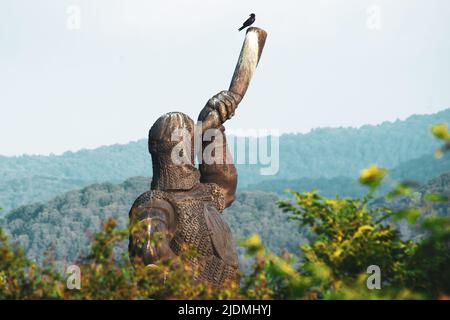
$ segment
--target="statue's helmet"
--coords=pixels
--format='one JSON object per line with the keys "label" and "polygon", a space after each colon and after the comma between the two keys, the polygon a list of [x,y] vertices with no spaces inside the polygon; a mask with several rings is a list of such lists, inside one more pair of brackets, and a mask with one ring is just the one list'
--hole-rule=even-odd
{"label": "statue's helmet", "polygon": [[180,112],[171,112],[160,117],[154,124],[150,130],[148,144],[150,153],[152,158],[153,174],[151,189],[162,190],[189,190],[199,182],[200,174],[198,170],[195,166],[195,159],[194,136],[195,125],[192,119],[188,116]]}

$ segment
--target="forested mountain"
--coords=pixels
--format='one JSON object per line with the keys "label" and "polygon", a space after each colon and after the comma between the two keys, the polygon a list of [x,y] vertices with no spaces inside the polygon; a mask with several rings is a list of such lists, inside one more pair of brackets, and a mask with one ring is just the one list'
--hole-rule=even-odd
{"label": "forested mountain", "polygon": [[[20,206],[33,203],[46,201],[58,195],[71,190],[84,187],[87,185],[94,183],[94,181],[90,181],[43,176],[37,175],[18,179],[5,181],[0,180],[0,205],[4,210],[3,215],[9,210]],[[2,212],[0,212],[0,217],[2,216]]]}
{"label": "forested mountain", "polygon": [[[333,197],[337,195],[344,197],[360,197],[366,193],[366,188],[360,185],[355,178],[341,177],[335,177],[333,178],[319,178],[313,179],[309,178],[291,179],[277,179],[265,181],[247,186],[242,190],[256,190],[270,192],[274,192],[278,194],[285,194],[285,189],[293,189],[301,192],[316,189],[324,196],[329,197]],[[378,194],[382,194],[392,189],[396,182],[405,180],[409,181],[413,181],[420,185],[426,183],[433,178],[450,171],[450,154],[446,153],[442,158],[436,158],[433,154],[425,155],[416,159],[413,159],[400,164],[389,172],[390,179],[385,183],[380,186]]]}
{"label": "forested mountain", "polygon": [[[301,183],[308,185],[328,185],[327,179],[344,184],[345,178],[355,179],[362,168],[374,163],[392,169],[407,161],[409,168],[398,169],[399,174],[412,178],[416,176],[427,179],[434,176],[436,167],[441,164],[440,173],[447,163],[432,162],[432,154],[438,143],[432,138],[429,130],[432,124],[439,122],[450,122],[450,109],[431,115],[414,115],[403,121],[387,122],[376,126],[368,125],[358,128],[332,128],[316,129],[306,134],[286,134],[281,136],[279,142],[279,173],[274,176],[261,176],[258,165],[238,165],[239,177],[239,185],[241,189],[270,180],[293,180],[303,178]],[[151,172],[151,163],[147,148],[147,141],[145,139],[123,145],[116,145],[75,152],[67,152],[59,156],[36,156],[0,157],[0,205],[6,212],[21,205],[33,202],[46,201],[61,193],[95,183],[109,182],[118,183],[132,176],[149,176]],[[349,182],[350,189],[357,192],[358,187]],[[423,159],[413,160],[428,154],[425,166]],[[258,189],[270,190],[262,184]]]}
{"label": "forested mountain", "polygon": [[[75,190],[59,196],[44,204],[34,204],[21,207],[13,211],[0,221],[0,225],[16,240],[24,246],[28,257],[40,263],[44,261],[46,252],[50,252],[56,260],[61,261],[73,262],[80,254],[86,253],[90,242],[89,236],[99,230],[101,223],[109,217],[115,217],[118,221],[120,227],[125,227],[128,219],[128,212],[133,202],[138,195],[149,189],[149,182],[148,178],[136,177],[116,185],[111,183],[95,184],[80,190]],[[300,230],[295,222],[289,220],[286,214],[281,212],[276,203],[278,197],[275,193],[245,191],[239,193],[235,202],[230,208],[225,211],[224,216],[229,223],[236,240],[256,233],[260,234],[265,244],[271,249],[279,253],[284,248],[296,252],[299,243],[307,241],[305,232]],[[376,200],[375,205],[400,209],[412,206],[423,208],[426,215],[434,212],[446,216],[450,216],[450,207],[448,202],[433,202],[425,201],[426,194],[437,193],[450,196],[450,173],[446,173],[431,181],[417,190],[410,198],[398,198],[388,202],[382,199]],[[414,230],[404,224],[401,229],[405,237],[414,237]],[[244,267],[248,266],[248,262],[240,251],[241,262]],[[123,243],[119,251],[125,250],[127,243]]]}
{"label": "forested mountain", "polygon": [[268,181],[264,181],[244,188],[244,190],[257,190],[265,192],[273,192],[281,195],[285,195],[288,188],[300,192],[310,191],[316,189],[323,196],[328,197],[332,197],[339,195],[342,197],[359,197],[363,195],[367,192],[367,188],[361,186],[355,178],[341,177],[337,177],[333,178],[321,178],[313,179],[309,178],[291,179],[277,179]]}
{"label": "forested mountain", "polygon": [[390,174],[394,179],[401,180],[412,180],[416,181],[420,183],[424,183],[450,170],[450,154],[446,152],[442,158],[437,158],[432,154],[427,154],[421,157],[407,161],[398,166],[392,170]]}
{"label": "forested mountain", "polygon": [[[97,184],[59,196],[44,204],[35,204],[24,206],[13,211],[2,220],[0,224],[12,237],[23,245],[29,258],[41,263],[45,258],[45,252],[49,252],[56,260],[71,262],[87,250],[90,242],[89,236],[99,230],[101,223],[109,217],[115,217],[122,228],[126,227],[129,209],[137,196],[143,192],[149,189],[149,179],[140,177],[129,179],[118,185],[109,183]],[[259,192],[243,192],[238,194],[236,202],[224,214],[232,229],[235,238],[240,239],[256,232],[260,234],[268,246],[279,253],[283,247],[293,251],[297,250],[299,241],[303,240],[296,223],[288,220],[286,215],[277,208],[276,202],[278,198],[275,194]],[[241,262],[245,265],[246,259],[241,255]],[[125,250],[125,242],[121,249]]]}
{"label": "forested mountain", "polygon": [[353,179],[358,176],[362,169],[372,164],[392,169],[407,161],[427,155],[432,155],[439,144],[430,133],[431,126],[436,123],[450,123],[450,109],[431,115],[414,115],[403,121],[385,122],[377,126],[367,125],[357,128],[323,128],[315,129],[306,134],[291,134],[283,135],[280,140],[280,170],[276,176],[260,176],[258,166],[241,166],[239,172],[243,178],[241,187],[245,187],[251,184],[256,184],[266,180],[310,178],[323,178],[346,177]]}

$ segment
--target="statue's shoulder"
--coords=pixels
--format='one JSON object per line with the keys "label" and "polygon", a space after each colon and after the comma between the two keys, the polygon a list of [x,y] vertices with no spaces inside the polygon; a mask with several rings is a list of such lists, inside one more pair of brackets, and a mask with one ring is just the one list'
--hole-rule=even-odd
{"label": "statue's shoulder", "polygon": [[151,208],[156,209],[160,209],[169,210],[173,208],[170,201],[170,197],[165,192],[158,190],[151,190],[143,193],[135,200],[133,204],[132,209],[145,208],[149,209]]}
{"label": "statue's shoulder", "polygon": [[140,221],[149,217],[159,217],[165,219],[169,227],[169,228],[173,228],[175,224],[175,212],[174,207],[168,198],[165,192],[157,190],[150,190],[140,195],[135,201],[129,212],[129,217],[133,223],[137,221]]}

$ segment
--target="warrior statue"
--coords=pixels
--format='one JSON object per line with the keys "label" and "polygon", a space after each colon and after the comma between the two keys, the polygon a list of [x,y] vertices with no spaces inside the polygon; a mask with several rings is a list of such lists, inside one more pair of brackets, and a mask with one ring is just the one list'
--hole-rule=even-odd
{"label": "warrior statue", "polygon": [[[223,91],[209,99],[206,105],[199,114],[199,125],[195,125],[192,119],[180,112],[171,112],[160,117],[150,129],[148,143],[149,150],[152,158],[153,174],[150,191],[144,193],[137,198],[130,211],[130,225],[140,227],[130,229],[129,254],[132,261],[140,261],[146,265],[152,265],[163,259],[169,259],[175,255],[180,255],[188,249],[194,248],[197,254],[190,262],[198,272],[196,279],[219,287],[227,281],[237,282],[238,264],[235,244],[229,227],[222,217],[223,211],[232,204],[235,199],[237,180],[237,173],[228,150],[223,123],[233,117],[237,107],[245,93],[260,56],[265,41],[266,33],[259,28],[250,28],[247,34],[229,91]],[[188,134],[181,141],[174,139],[174,132],[183,132]],[[206,139],[202,136],[211,129],[215,131],[212,139]],[[151,238],[154,234],[162,235],[157,242]],[[196,143],[198,130],[202,138],[200,144]],[[194,165],[198,155],[199,167]],[[179,157],[185,160],[180,162]]]}
{"label": "warrior statue", "polygon": [[[225,158],[219,163],[206,164],[212,161],[203,158],[197,170],[195,166],[195,151],[194,134],[195,126],[193,120],[183,113],[173,112],[164,115],[157,120],[150,130],[148,143],[153,165],[153,177],[150,191],[143,193],[135,202],[130,213],[131,225],[144,224],[144,226],[137,228],[137,232],[130,235],[129,252],[131,257],[139,256],[144,264],[152,264],[159,259],[181,254],[183,250],[192,247],[197,248],[199,257],[192,262],[198,264],[199,280],[205,280],[218,286],[226,280],[235,280],[238,269],[237,255],[231,231],[220,214],[234,201],[237,183],[237,173],[234,165]],[[224,91],[210,99],[200,114],[199,121],[204,121],[213,110],[220,114],[219,131],[224,132],[222,124],[233,116],[240,97],[231,92]],[[180,141],[172,141],[172,134],[178,130],[183,130],[190,133],[189,139],[182,140],[182,143],[190,143],[190,146],[182,146],[180,150],[190,150],[189,160],[181,164],[174,164],[172,153],[175,147],[179,147]],[[216,144],[208,148],[215,150],[222,149],[224,158],[229,154],[226,144],[226,139],[224,133],[221,138],[202,145],[202,153],[209,144]],[[147,234],[140,234],[144,231],[151,234],[158,232],[165,236],[153,246]],[[143,243],[140,239],[146,239]]]}

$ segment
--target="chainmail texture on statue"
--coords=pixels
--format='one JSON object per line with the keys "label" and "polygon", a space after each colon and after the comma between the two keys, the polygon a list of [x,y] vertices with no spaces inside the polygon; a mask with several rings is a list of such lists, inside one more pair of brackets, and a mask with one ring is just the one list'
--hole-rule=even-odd
{"label": "chainmail texture on statue", "polygon": [[[190,190],[193,186],[199,182],[200,174],[194,165],[195,161],[195,154],[193,134],[194,132],[194,123],[187,115],[177,112],[172,112],[164,115],[157,120],[150,130],[149,135],[149,150],[152,156],[153,174],[151,189],[155,190]],[[176,161],[182,161],[182,164],[174,162],[172,151],[178,150]],[[180,144],[177,139],[191,142]],[[176,147],[182,145],[180,150]]]}
{"label": "chainmail texture on statue", "polygon": [[220,189],[216,184],[197,184],[193,189],[187,192],[169,192],[157,190],[153,190],[145,193],[136,200],[134,207],[138,207],[155,198],[161,199],[170,203],[175,210],[176,222],[176,227],[174,235],[170,242],[170,247],[174,253],[178,255],[184,252],[189,247],[194,248],[198,254],[196,258],[191,259],[190,262],[198,272],[197,280],[206,281],[219,287],[226,281],[237,281],[238,263],[235,246],[230,229],[220,214],[225,209],[225,201]]}

